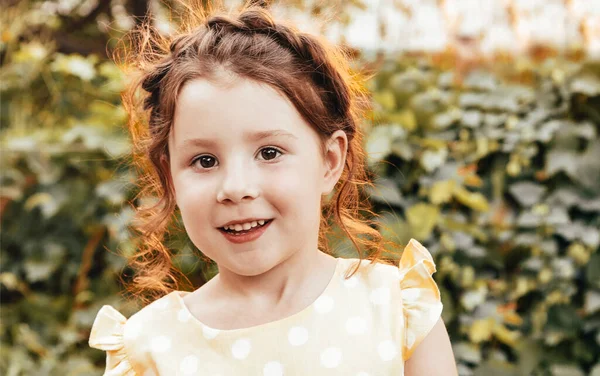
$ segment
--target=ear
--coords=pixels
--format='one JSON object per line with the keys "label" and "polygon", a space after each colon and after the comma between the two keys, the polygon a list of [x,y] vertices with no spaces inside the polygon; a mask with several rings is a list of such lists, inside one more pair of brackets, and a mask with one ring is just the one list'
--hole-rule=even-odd
{"label": "ear", "polygon": [[348,146],[348,140],[345,132],[341,130],[336,130],[325,143],[324,164],[325,170],[323,184],[322,194],[329,194],[333,189],[337,183],[343,171],[345,164]]}

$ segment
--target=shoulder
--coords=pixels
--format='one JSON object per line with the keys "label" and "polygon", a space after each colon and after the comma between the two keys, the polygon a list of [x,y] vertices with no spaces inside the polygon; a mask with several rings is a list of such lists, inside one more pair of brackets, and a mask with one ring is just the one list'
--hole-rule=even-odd
{"label": "shoulder", "polygon": [[176,333],[180,331],[185,331],[185,327],[184,323],[188,321],[189,317],[189,311],[182,309],[180,291],[174,291],[151,303],[134,314],[127,320],[124,330],[124,339],[127,346],[132,352],[143,353],[149,353],[156,352],[162,348],[171,348],[166,342],[171,342],[170,338]]}
{"label": "shoulder", "polygon": [[373,263],[367,260],[349,259],[343,259],[343,274],[349,275],[360,265],[354,274],[348,279],[342,276],[344,285],[353,286],[363,286],[359,289],[353,288],[348,294],[353,299],[359,299],[361,291],[368,302],[373,315],[379,318],[381,323],[389,320],[392,331],[397,332],[402,344],[402,352],[405,360],[409,358],[416,348],[432,330],[441,317],[442,307],[440,291],[433,278],[436,268],[433,258],[427,249],[418,241],[411,239],[404,249],[399,261],[392,265],[379,262]]}
{"label": "shoulder", "polygon": [[341,259],[342,267],[341,276],[345,282],[351,284],[355,281],[365,285],[370,288],[374,288],[394,285],[399,283],[400,277],[398,266],[386,263],[380,261],[374,262],[370,260],[362,260],[354,258]]}
{"label": "shoulder", "polygon": [[175,302],[177,290],[162,297],[135,313],[128,319],[112,306],[106,305],[101,308],[96,317],[90,333],[89,342],[90,347],[102,350],[107,352],[106,372],[112,371],[111,375],[135,375],[144,370],[143,364],[149,364],[148,361],[153,351],[169,347],[168,338],[166,334],[170,332],[176,323],[178,314]]}

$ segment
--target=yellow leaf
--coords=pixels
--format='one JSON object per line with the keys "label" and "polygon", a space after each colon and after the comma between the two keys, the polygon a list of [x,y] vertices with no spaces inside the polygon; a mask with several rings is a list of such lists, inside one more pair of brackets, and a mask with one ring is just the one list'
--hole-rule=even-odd
{"label": "yellow leaf", "polygon": [[517,314],[516,312],[512,311],[508,311],[503,314],[504,318],[504,322],[511,325],[518,326],[522,325],[523,321],[522,317]]}
{"label": "yellow leaf", "polygon": [[409,208],[406,213],[408,222],[414,235],[417,240],[423,240],[428,238],[433,230],[439,219],[439,207],[432,205],[423,203],[419,203]]}
{"label": "yellow leaf", "polygon": [[419,142],[421,147],[424,148],[429,148],[437,150],[444,149],[448,148],[447,147],[447,141],[439,139],[431,138],[422,138]]}
{"label": "yellow leaf", "polygon": [[445,181],[439,181],[433,184],[429,192],[429,196],[431,203],[438,205],[440,204],[449,202],[451,200],[453,193],[455,184],[455,180],[447,180]]}
{"label": "yellow leaf", "polygon": [[483,182],[481,178],[477,175],[473,174],[474,175],[469,175],[464,178],[464,181],[465,185],[475,187],[481,187],[483,186]]}
{"label": "yellow leaf", "polygon": [[464,288],[472,287],[475,281],[475,271],[473,267],[469,265],[464,267],[461,271],[461,278],[460,283],[461,287],[466,287]]}
{"label": "yellow leaf", "polygon": [[496,323],[493,328],[493,333],[496,338],[500,341],[509,346],[514,347],[517,343],[517,342],[520,337],[520,331],[512,331],[508,329],[501,323]]}
{"label": "yellow leaf", "polygon": [[471,192],[461,186],[456,185],[454,191],[454,196],[458,201],[471,209],[484,212],[489,210],[489,205],[486,198],[481,193],[475,192]]}
{"label": "yellow leaf", "polygon": [[544,267],[546,268],[542,268],[538,275],[538,279],[540,283],[545,284],[549,283],[552,280],[553,274],[552,270],[550,268]]}
{"label": "yellow leaf", "polygon": [[386,111],[393,111],[396,107],[396,102],[395,97],[392,91],[388,90],[384,90],[380,92],[376,92],[373,96],[373,99],[378,103],[380,104],[382,108]]}
{"label": "yellow leaf", "polygon": [[388,115],[388,120],[393,123],[397,124],[409,131],[414,131],[417,127],[417,123],[416,118],[412,110],[405,109],[401,111],[395,112]]}
{"label": "yellow leaf", "polygon": [[575,260],[578,265],[582,266],[587,264],[590,258],[590,254],[586,247],[580,243],[574,243],[569,246],[568,251],[568,255]]}
{"label": "yellow leaf", "polygon": [[471,326],[469,330],[469,337],[472,343],[479,343],[490,340],[492,335],[495,322],[493,318],[487,318],[483,319],[475,320]]}
{"label": "yellow leaf", "polygon": [[28,198],[24,205],[25,209],[27,210],[31,210],[35,208],[36,207],[49,203],[53,201],[53,197],[48,193],[44,192],[40,192],[35,194]]}

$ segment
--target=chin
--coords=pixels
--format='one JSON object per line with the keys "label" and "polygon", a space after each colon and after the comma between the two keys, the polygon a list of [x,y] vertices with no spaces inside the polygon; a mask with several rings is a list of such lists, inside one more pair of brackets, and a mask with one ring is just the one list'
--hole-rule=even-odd
{"label": "chin", "polygon": [[231,262],[232,267],[229,269],[233,272],[241,276],[251,277],[260,275],[265,273],[272,269],[282,262],[281,260],[277,260],[266,258],[258,257],[254,254],[248,253],[249,257],[237,257],[238,255],[234,256],[236,259]]}

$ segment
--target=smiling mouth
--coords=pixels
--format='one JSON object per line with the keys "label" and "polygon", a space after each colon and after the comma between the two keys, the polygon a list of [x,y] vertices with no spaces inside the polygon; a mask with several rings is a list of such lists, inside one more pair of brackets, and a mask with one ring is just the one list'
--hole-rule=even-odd
{"label": "smiling mouth", "polygon": [[[268,225],[274,219],[265,220],[253,221],[254,222],[243,224],[246,226],[242,226],[242,224],[238,224],[234,225],[219,227],[218,229],[223,232],[230,235],[236,236],[240,236],[246,234],[251,233],[259,229]],[[250,226],[250,228],[247,227]],[[246,229],[243,228],[246,227]]]}

